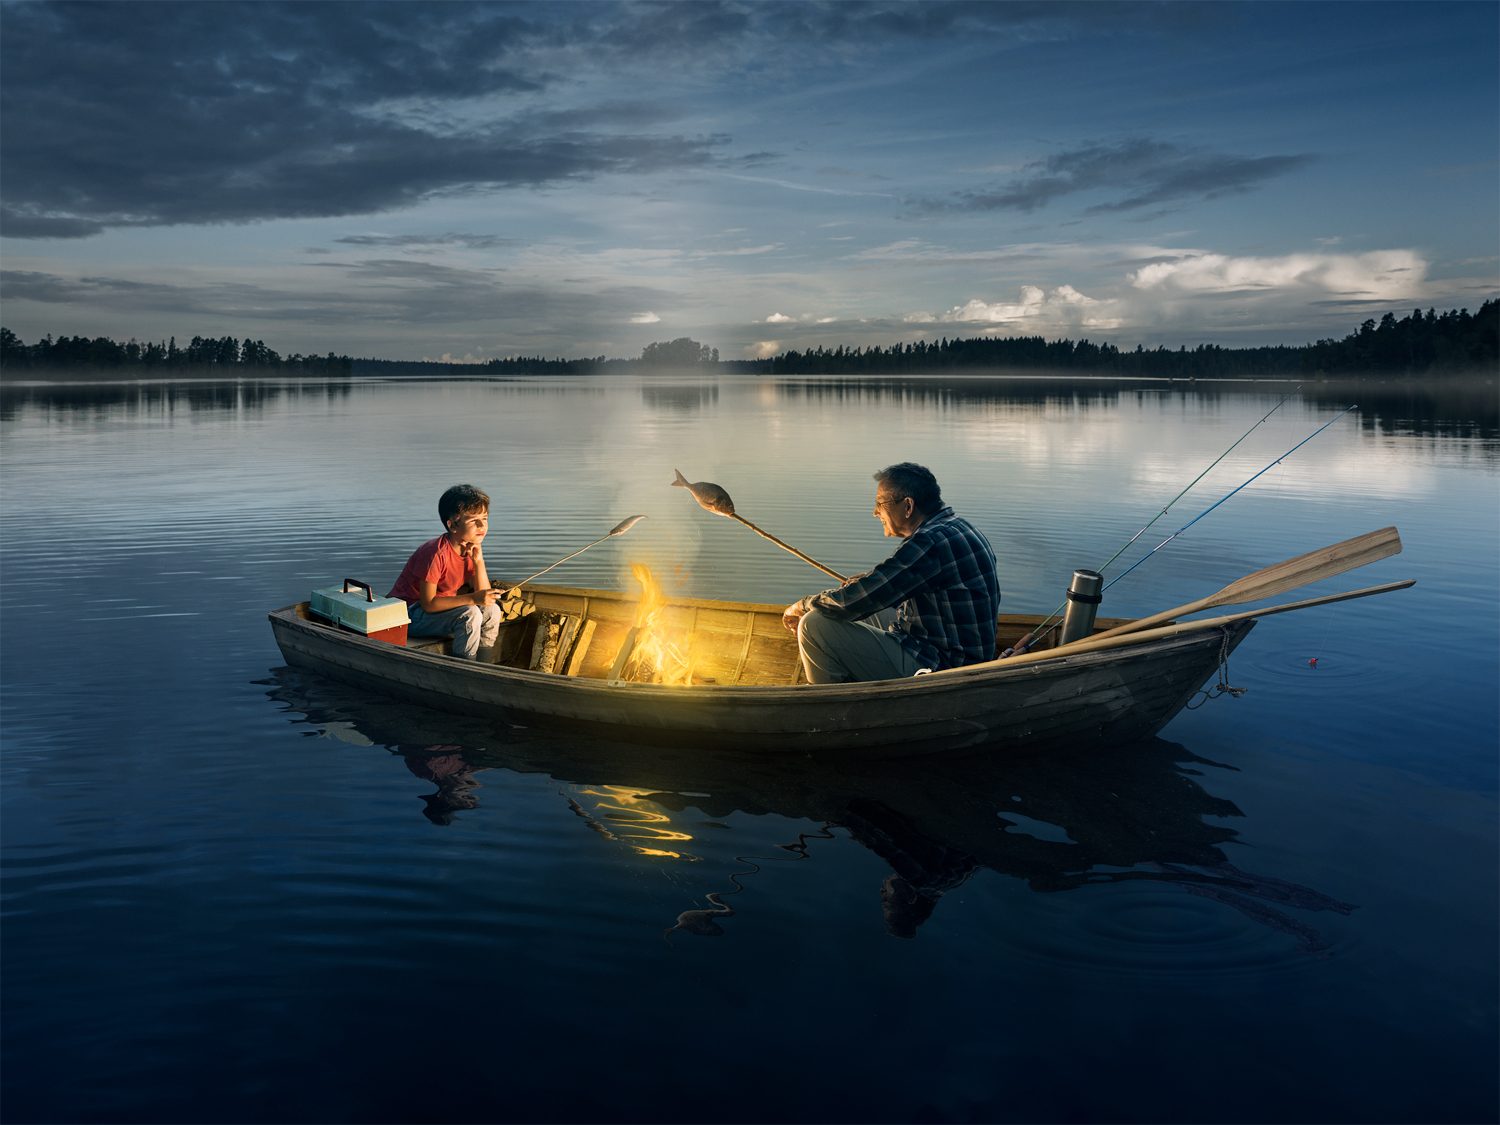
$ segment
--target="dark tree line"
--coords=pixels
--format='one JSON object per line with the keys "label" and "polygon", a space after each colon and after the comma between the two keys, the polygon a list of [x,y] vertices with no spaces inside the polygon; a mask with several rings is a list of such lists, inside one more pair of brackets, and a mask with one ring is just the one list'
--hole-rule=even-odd
{"label": "dark tree line", "polygon": [[696,367],[715,368],[719,362],[719,351],[685,336],[669,342],[652,343],[642,349],[641,363],[648,366],[691,368]]}
{"label": "dark tree line", "polygon": [[241,342],[230,336],[215,339],[195,336],[186,347],[179,347],[174,337],[164,343],[140,343],[133,339],[122,344],[103,336],[92,339],[82,336],[47,337],[27,346],[10,329],[0,327],[0,368],[10,370],[83,369],[93,370],[110,369],[169,372],[208,369],[327,375],[349,375],[353,360],[330,352],[325,356],[295,354],[283,357],[260,341],[246,338]]}
{"label": "dark tree line", "polygon": [[1491,299],[1472,315],[1465,308],[1444,313],[1415,310],[1403,320],[1388,312],[1380,321],[1368,320],[1343,340],[1325,339],[1309,345],[1226,348],[1214,344],[1124,351],[1109,343],[1028,337],[950,339],[868,347],[816,348],[757,361],[719,361],[717,350],[685,338],[644,347],[641,359],[511,357],[464,365],[352,359],[346,356],[281,356],[260,341],[195,337],[181,349],[173,338],[165,343],[117,343],[105,337],[48,337],[28,347],[8,329],[0,328],[0,368],[17,369],[220,370],[350,375],[357,361],[362,375],[429,376],[456,374],[525,375],[583,375],[630,371],[638,364],[766,374],[835,374],[919,373],[958,369],[1048,369],[1160,378],[1263,377],[1297,375],[1385,373],[1416,376],[1479,369],[1493,371],[1500,363],[1500,300]]}
{"label": "dark tree line", "polygon": [[1472,316],[1464,309],[1437,314],[1430,308],[1425,315],[1417,308],[1408,317],[1398,320],[1393,313],[1386,313],[1380,321],[1365,320],[1358,331],[1340,340],[1321,340],[1303,349],[1303,370],[1330,372],[1357,371],[1385,371],[1415,374],[1480,367],[1493,369],[1500,361],[1500,300],[1491,299]]}
{"label": "dark tree line", "polygon": [[1417,310],[1401,321],[1390,312],[1378,323],[1370,319],[1344,340],[1329,339],[1301,347],[1283,345],[1228,349],[1211,343],[1189,348],[1122,351],[1112,344],[1025,337],[955,339],[880,347],[792,350],[760,363],[757,370],[777,374],[841,374],[927,372],[958,368],[1017,368],[1083,370],[1132,376],[1177,378],[1252,377],[1299,374],[1380,373],[1415,375],[1496,367],[1500,362],[1500,301],[1490,300],[1473,316],[1465,309],[1439,314]]}
{"label": "dark tree line", "polygon": [[1301,349],[1280,346],[1229,350],[1215,345],[1200,345],[1197,349],[1120,351],[1114,344],[1062,339],[1050,342],[1038,336],[1026,337],[957,339],[867,348],[814,349],[802,354],[792,350],[765,362],[767,373],[808,374],[841,374],[938,371],[959,368],[1018,368],[1086,371],[1161,377],[1272,375],[1297,371]]}

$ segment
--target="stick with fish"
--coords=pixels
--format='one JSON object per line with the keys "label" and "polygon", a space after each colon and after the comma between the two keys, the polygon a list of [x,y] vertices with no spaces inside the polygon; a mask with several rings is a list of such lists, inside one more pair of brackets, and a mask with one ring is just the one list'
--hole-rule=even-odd
{"label": "stick with fish", "polygon": [[674,470],[677,479],[671,485],[686,488],[703,509],[736,520],[768,540],[842,583],[849,581],[846,577],[766,532],[735,512],[733,501],[725,490],[717,484],[709,482],[689,483],[679,470]]}

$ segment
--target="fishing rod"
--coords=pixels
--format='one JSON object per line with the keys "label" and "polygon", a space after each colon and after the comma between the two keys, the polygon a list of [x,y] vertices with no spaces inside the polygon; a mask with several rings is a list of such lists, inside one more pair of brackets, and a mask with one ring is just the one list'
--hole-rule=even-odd
{"label": "fishing rod", "polygon": [[[1275,467],[1344,416],[1357,408],[1355,404],[1344,410],[1300,442],[1197,516],[1164,540],[1139,560],[1102,587],[1101,594],[1187,530],[1193,525],[1261,476]],[[1022,642],[1013,647],[1018,652],[1030,646],[1056,628],[1058,624],[1052,624],[1044,630],[1022,638]],[[1047,620],[1056,615],[1055,611]]]}
{"label": "fishing rod", "polygon": [[[1302,390],[1302,385],[1298,385],[1269,411],[1196,477],[1104,563],[1097,569],[1100,574],[1127,550],[1159,519],[1179,500],[1231,453],[1242,442],[1283,405]],[[1038,628],[1045,627],[1066,608],[1065,600],[1046,617]]]}
{"label": "fishing rod", "polygon": [[1107,589],[1184,532],[1190,527],[1259,477],[1281,463],[1293,453],[1348,413],[1358,408],[1356,404],[1343,411],[1273,462],[1268,465],[1195,518],[1182,527],[1103,587]]}
{"label": "fishing rod", "polygon": [[1098,569],[1101,573],[1123,553],[1179,500],[1200,481],[1259,426],[1302,389],[1301,384],[1281,400],[1210,465],[1201,473],[1155,516],[1134,535],[1108,560]]}

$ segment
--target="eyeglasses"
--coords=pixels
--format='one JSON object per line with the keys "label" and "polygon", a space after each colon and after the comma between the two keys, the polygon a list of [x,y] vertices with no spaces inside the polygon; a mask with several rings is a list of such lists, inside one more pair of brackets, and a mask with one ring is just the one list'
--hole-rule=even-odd
{"label": "eyeglasses", "polygon": [[881,501],[877,500],[875,504],[875,511],[878,513],[881,508],[887,506],[904,502],[904,497],[899,499],[894,499]]}

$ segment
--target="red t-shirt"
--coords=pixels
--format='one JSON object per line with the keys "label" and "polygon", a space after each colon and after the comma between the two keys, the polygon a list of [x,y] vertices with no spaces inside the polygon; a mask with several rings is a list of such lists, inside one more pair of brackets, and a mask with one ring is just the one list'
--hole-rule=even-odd
{"label": "red t-shirt", "polygon": [[436,597],[453,596],[464,583],[473,583],[477,570],[473,560],[460,556],[450,543],[445,534],[420,546],[411,556],[387,597],[404,599],[409,605],[420,602],[420,583],[426,581],[436,583]]}

